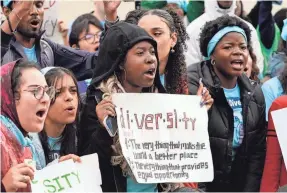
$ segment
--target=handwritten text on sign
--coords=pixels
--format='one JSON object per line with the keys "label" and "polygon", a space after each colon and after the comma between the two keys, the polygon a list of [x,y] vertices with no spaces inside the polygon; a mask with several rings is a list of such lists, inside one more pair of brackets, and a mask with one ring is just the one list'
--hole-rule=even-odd
{"label": "handwritten text on sign", "polygon": [[31,184],[32,186],[32,192],[63,192],[61,193],[68,192],[78,192],[82,191],[87,192],[102,192],[100,185],[101,185],[101,175],[99,167],[98,158],[97,154],[93,154],[81,157],[82,163],[74,163],[73,160],[69,160],[59,163],[48,166],[41,170],[37,170],[35,174],[34,179]]}
{"label": "handwritten text on sign", "polygon": [[144,183],[179,182],[207,182],[213,180],[213,166],[209,142],[207,126],[208,122],[207,111],[205,107],[200,108],[200,98],[196,96],[173,95],[161,94],[116,94],[112,97],[116,108],[119,131],[120,142],[124,156],[128,162],[138,183]]}

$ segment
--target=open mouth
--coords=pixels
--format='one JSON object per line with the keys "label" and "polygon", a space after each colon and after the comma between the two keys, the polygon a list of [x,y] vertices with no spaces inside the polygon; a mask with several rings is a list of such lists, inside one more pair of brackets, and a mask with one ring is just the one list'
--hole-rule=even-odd
{"label": "open mouth", "polygon": [[34,27],[38,27],[38,26],[40,22],[39,20],[35,19],[31,21],[30,24]]}
{"label": "open mouth", "polygon": [[36,114],[39,118],[43,118],[43,116],[44,116],[46,111],[44,110],[39,110],[39,112],[38,110]]}
{"label": "open mouth", "polygon": [[242,68],[244,63],[243,60],[237,59],[239,60],[233,60],[231,61],[231,65],[235,68],[239,69],[240,68],[241,69]]}
{"label": "open mouth", "polygon": [[150,68],[149,70],[145,72],[146,75],[151,76],[155,76],[156,70],[155,68]]}
{"label": "open mouth", "polygon": [[75,108],[74,106],[71,106],[67,108],[64,110],[67,111],[70,113],[74,112]]}

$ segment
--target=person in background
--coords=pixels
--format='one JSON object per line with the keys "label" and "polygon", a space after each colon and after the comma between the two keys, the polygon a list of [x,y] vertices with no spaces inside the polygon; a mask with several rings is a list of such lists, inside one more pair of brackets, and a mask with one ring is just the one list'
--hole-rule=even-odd
{"label": "person in background", "polygon": [[247,77],[254,81],[258,82],[259,83],[260,81],[258,77],[259,73],[259,69],[256,64],[256,56],[252,53],[254,52],[250,52],[250,54],[249,54],[245,69],[244,70],[245,73]]}
{"label": "person in background", "polygon": [[42,38],[43,32],[40,30],[43,23],[44,13],[44,0],[26,1],[18,1],[6,0],[1,2],[2,10],[7,19],[5,21],[1,26],[1,64],[3,64],[23,58],[29,61],[37,62],[40,68],[48,66],[62,66],[72,70],[80,80],[88,78],[91,78],[93,68],[96,63],[96,57],[95,53],[89,53],[62,46],[53,42],[46,38]]}
{"label": "person in background", "polygon": [[276,20],[275,20],[282,34],[279,42],[278,49],[273,53],[272,54],[269,60],[268,67],[266,73],[266,77],[265,75],[266,80],[268,80],[275,77],[275,76],[279,76],[282,72],[284,68],[284,62],[286,59],[286,48],[287,50],[286,42],[286,38],[284,38],[284,33],[287,33],[285,28],[285,32],[284,30],[284,22],[287,27],[287,11],[285,11],[285,18],[280,18],[283,20],[279,21],[280,17],[277,17]]}
{"label": "person in background", "polygon": [[281,37],[282,37],[281,44],[284,45],[282,49],[282,52],[280,52],[281,56],[281,59],[276,63],[276,67],[273,67],[273,70],[277,68],[280,72],[280,74],[276,76],[265,82],[262,86],[262,90],[265,98],[266,108],[266,121],[268,121],[268,115],[269,109],[274,100],[280,96],[287,93],[287,42],[286,44],[287,36],[287,19],[285,20],[285,24],[283,27]]}
{"label": "person in background", "polygon": [[[39,169],[39,160],[37,150],[28,136],[28,132],[39,132],[43,129],[45,119],[47,115],[50,103],[50,97],[52,97],[54,92],[54,88],[48,86],[44,77],[37,67],[35,63],[18,60],[4,65],[0,67],[1,79],[1,104],[0,124],[1,166],[1,192],[31,192],[30,182],[33,179],[36,168]],[[36,162],[35,167],[34,168],[23,162],[26,159],[30,159]]]}
{"label": "person in background", "polygon": [[[104,28],[105,24],[105,9],[104,2],[101,0],[94,0],[94,11],[87,13],[95,17],[100,22],[101,28]],[[69,42],[69,38],[72,31],[73,31],[72,26],[75,21],[71,22],[68,27],[66,24],[63,20],[60,20],[58,23],[58,24],[59,33],[62,35],[63,43],[66,46],[70,46]]]}
{"label": "person in background", "polygon": [[[111,137],[105,129],[103,121],[106,116],[116,116],[114,106],[112,103],[110,96],[114,93],[164,93],[166,92],[161,82],[159,72],[159,60],[157,52],[157,43],[145,30],[135,25],[124,22],[119,22],[110,28],[105,35],[102,43],[100,47],[99,56],[101,63],[95,69],[94,77],[87,91],[87,100],[81,115],[81,128],[79,132],[79,153],[84,155],[92,153],[98,153],[100,166],[102,177],[102,190],[105,192],[158,192],[159,188],[158,184],[140,184],[135,181],[132,173],[122,154],[120,146],[118,142],[118,135]],[[205,92],[203,99],[206,103],[207,109],[211,106],[209,93]],[[204,88],[201,86],[198,92],[200,96]],[[116,45],[121,45],[120,49]],[[174,186],[176,189],[179,185]],[[123,173],[127,173],[124,177]]]}
{"label": "person in background", "polygon": [[157,42],[157,46],[159,57],[159,70],[161,81],[168,93],[175,94],[187,94],[188,92],[187,84],[186,79],[186,66],[183,53],[186,48],[186,40],[188,39],[188,35],[186,33],[185,28],[181,20],[177,14],[170,10],[164,10],[156,9],[154,10],[150,10],[144,13],[138,21],[137,25],[147,31],[149,35],[153,37]]}
{"label": "person in background", "polygon": [[[204,2],[205,6],[205,13],[193,21],[187,28],[187,32],[190,38],[186,43],[188,46],[185,56],[187,66],[206,60],[201,54],[200,49],[199,41],[199,36],[202,30],[203,25],[207,22],[215,19],[221,16],[227,15],[231,16],[235,16],[236,0],[232,0],[220,1],[222,0],[214,1],[207,0]],[[263,72],[263,58],[262,53],[260,48],[260,44],[255,28],[248,21],[242,20],[248,25],[251,30],[252,36],[251,34],[252,39],[251,41],[253,49],[257,59],[257,65],[261,72]]]}
{"label": "person in background", "polygon": [[[43,0],[21,1],[3,0],[5,1],[1,1],[2,9],[4,14],[7,18],[1,26],[1,64],[16,60],[20,58],[24,58],[27,60],[37,62],[41,68],[49,66],[60,66],[71,70],[79,81],[88,79],[92,77],[92,70],[97,62],[97,52],[92,53],[63,46],[41,37],[43,33],[41,30],[44,14]],[[111,22],[117,20],[117,12],[112,10],[120,3],[107,1],[105,4],[107,12],[106,13],[106,18]],[[112,11],[114,15],[108,14]],[[106,22],[108,26],[110,22]]]}
{"label": "person in background", "polygon": [[264,170],[262,179],[261,183],[260,192],[277,192],[277,190],[281,187],[285,185],[287,185],[287,175],[286,166],[285,166],[282,153],[277,136],[276,131],[271,113],[273,111],[279,110],[285,108],[287,108],[287,97],[286,95],[278,97],[276,100],[275,99],[271,106],[268,115],[268,120],[267,143],[267,150],[266,154]]}
{"label": "person in background", "polygon": [[[101,34],[104,29],[101,24],[99,20],[94,16],[91,14],[84,14],[80,16],[73,22],[73,24],[71,28],[71,32],[69,38],[69,45],[73,48],[74,48],[91,52],[93,52],[97,51],[100,44],[100,38]],[[79,81],[78,83],[80,95],[86,92],[86,90],[90,83],[91,79],[86,79],[88,80]]]}
{"label": "person in background", "polygon": [[272,57],[273,53],[277,51],[278,49],[279,44],[280,40],[280,30],[276,24],[272,14],[272,10],[274,2],[275,1],[258,1],[254,8],[251,11],[248,16],[252,22],[253,26],[257,29],[257,33],[260,41],[260,44],[262,52],[264,59],[264,67],[263,72],[260,76],[261,81],[264,82],[270,79],[270,58]]}
{"label": "person in background", "polygon": [[251,38],[251,31],[247,24],[237,17],[223,16],[206,23],[200,35],[200,49],[203,56],[211,59],[189,66],[188,69],[188,82],[190,94],[195,94],[199,86],[198,79],[202,78],[203,85],[208,89],[214,101],[214,103],[209,112],[208,130],[213,161],[214,169],[214,178],[213,182],[200,184],[199,187],[205,187],[207,192],[259,192],[262,173],[264,164],[266,148],[265,107],[264,97],[259,84],[249,79],[243,72],[246,66],[248,58],[252,53]]}
{"label": "person in background", "polygon": [[41,70],[45,77],[48,85],[55,87],[55,96],[51,100],[51,104],[44,125],[43,130],[38,134],[31,134],[33,142],[38,149],[43,149],[44,154],[42,154],[42,159],[46,162],[42,165],[42,169],[43,168],[52,162],[62,161],[65,157],[70,156],[75,160],[79,160],[79,157],[75,155],[77,152],[77,133],[78,121],[80,101],[79,100],[80,98],[78,90],[77,81],[75,77],[72,72],[67,69],[59,67],[48,67]]}

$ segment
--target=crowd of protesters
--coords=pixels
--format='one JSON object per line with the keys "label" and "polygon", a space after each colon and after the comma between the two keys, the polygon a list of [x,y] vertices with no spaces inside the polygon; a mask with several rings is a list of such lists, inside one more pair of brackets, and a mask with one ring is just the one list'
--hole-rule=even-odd
{"label": "crowd of protesters", "polygon": [[[280,109],[287,108],[287,5],[283,5],[282,1],[258,1],[250,13],[245,13],[243,0],[217,0],[195,1],[189,0],[141,1],[140,9],[136,9],[130,12],[120,21],[117,10],[122,1],[95,1],[95,10],[76,17],[68,29],[62,20],[58,26],[63,39],[64,46],[43,37],[42,27],[45,11],[43,6],[44,0],[17,1],[3,0],[0,5],[6,18],[1,25],[1,112],[0,116],[1,140],[1,192],[31,192],[31,181],[34,177],[35,170],[41,170],[48,165],[72,159],[76,162],[81,162],[80,156],[97,153],[101,172],[103,192],[269,192],[287,191],[287,173],[271,112]],[[111,137],[105,128],[104,120],[107,116],[116,117],[116,110],[111,98],[113,93],[156,93],[196,95],[202,98],[201,106],[208,110],[208,131],[214,171],[214,178],[213,182],[191,183],[142,184],[137,182],[123,154],[119,141],[119,134]],[[36,161],[36,169],[23,162],[26,158]],[[275,15],[271,14],[273,5],[283,7]]]}

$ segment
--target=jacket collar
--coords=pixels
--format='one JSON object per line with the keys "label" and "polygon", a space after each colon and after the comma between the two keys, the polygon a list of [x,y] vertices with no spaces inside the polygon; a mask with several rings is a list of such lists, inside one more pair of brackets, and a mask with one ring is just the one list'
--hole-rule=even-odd
{"label": "jacket collar", "polygon": [[[27,59],[27,57],[25,53],[24,52],[23,46],[16,40],[15,36],[14,36],[11,41],[10,45],[13,47],[14,47],[15,51],[18,52],[19,56],[20,54],[22,58]],[[35,38],[35,45],[36,55],[39,62],[40,60],[40,40],[41,40],[43,35],[45,32],[45,30],[44,30],[40,32],[39,36]]]}
{"label": "jacket collar", "polygon": [[[201,63],[201,70],[200,75],[202,78],[203,83],[210,91],[213,96],[216,96],[216,93],[221,89],[222,89],[220,81],[218,77],[215,73],[211,67],[212,66],[210,60],[206,61]],[[253,89],[254,91],[253,85],[257,83],[252,81],[243,73],[242,75],[238,77],[237,82],[243,95],[246,93],[252,93]]]}

